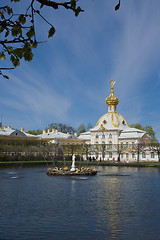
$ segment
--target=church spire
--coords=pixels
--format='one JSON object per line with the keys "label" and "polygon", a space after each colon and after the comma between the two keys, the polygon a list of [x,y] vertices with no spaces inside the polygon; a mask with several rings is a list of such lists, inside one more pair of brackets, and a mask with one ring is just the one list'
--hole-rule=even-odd
{"label": "church spire", "polygon": [[105,101],[108,106],[108,112],[116,112],[116,107],[119,102],[119,99],[115,97],[113,89],[113,87],[115,83],[112,79],[110,82],[111,86],[111,91],[110,96],[105,99]]}

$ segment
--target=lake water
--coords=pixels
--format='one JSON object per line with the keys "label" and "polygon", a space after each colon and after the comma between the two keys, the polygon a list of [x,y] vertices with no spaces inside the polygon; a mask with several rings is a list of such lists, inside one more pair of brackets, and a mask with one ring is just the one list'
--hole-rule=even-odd
{"label": "lake water", "polygon": [[149,240],[147,239],[156,240],[160,239],[160,170],[157,168],[142,168],[120,167],[97,167],[99,173],[95,176],[87,177],[55,177],[46,175],[46,167],[40,168],[32,168],[0,169],[0,240],[27,240],[31,239],[39,240],[43,239],[48,240],[58,239],[79,240],[94,239],[99,240],[104,239]]}

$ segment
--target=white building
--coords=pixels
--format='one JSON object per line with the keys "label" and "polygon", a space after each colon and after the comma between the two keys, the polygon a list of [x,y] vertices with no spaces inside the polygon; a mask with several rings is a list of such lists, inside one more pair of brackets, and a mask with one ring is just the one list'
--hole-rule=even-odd
{"label": "white building", "polygon": [[[119,98],[115,97],[113,87],[115,83],[112,79],[110,83],[111,85],[111,91],[110,96],[105,99],[105,101],[108,106],[108,112],[101,117],[98,121],[96,125],[88,132],[81,134],[79,138],[85,140],[85,142],[94,146],[102,146],[98,148],[100,149],[96,151],[93,150],[92,153],[95,157],[99,159],[110,160],[116,160],[118,159],[122,161],[146,161],[151,160],[158,161],[158,155],[156,155],[146,147],[151,141],[151,137],[144,131],[134,128],[129,127],[127,120],[123,116],[118,113],[116,109],[119,102]],[[143,145],[143,150],[142,148]]]}

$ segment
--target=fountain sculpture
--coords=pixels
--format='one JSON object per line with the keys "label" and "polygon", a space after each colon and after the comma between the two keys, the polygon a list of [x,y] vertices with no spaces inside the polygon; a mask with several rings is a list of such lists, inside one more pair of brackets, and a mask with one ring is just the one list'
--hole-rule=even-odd
{"label": "fountain sculpture", "polygon": [[68,169],[68,167],[60,168],[56,167],[54,168],[49,168],[47,171],[47,175],[60,176],[77,176],[75,175],[84,176],[95,175],[97,174],[97,170],[96,169],[92,169],[87,167],[82,167],[79,169],[75,167],[75,154],[73,154],[72,158],[72,162],[71,169]]}

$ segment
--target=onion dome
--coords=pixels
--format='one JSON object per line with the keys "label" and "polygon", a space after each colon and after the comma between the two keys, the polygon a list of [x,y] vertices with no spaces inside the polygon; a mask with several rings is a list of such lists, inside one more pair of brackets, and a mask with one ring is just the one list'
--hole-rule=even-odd
{"label": "onion dome", "polygon": [[111,85],[111,91],[110,96],[105,99],[105,101],[108,106],[108,112],[116,112],[116,107],[120,100],[116,97],[115,97],[113,89],[113,87],[115,83],[115,81],[114,83],[112,79],[110,83]]}

